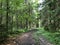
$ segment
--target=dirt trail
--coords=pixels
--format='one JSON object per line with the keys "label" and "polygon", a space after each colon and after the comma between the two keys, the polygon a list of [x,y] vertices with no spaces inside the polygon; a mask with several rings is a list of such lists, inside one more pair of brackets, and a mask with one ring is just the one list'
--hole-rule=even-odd
{"label": "dirt trail", "polygon": [[48,41],[47,41],[45,37],[41,35],[39,37],[39,42],[40,43],[36,44],[36,41],[33,37],[33,33],[37,32],[33,30],[31,31],[30,31],[21,35],[22,36],[18,36],[15,41],[16,45],[54,45],[52,44]]}
{"label": "dirt trail", "polygon": [[34,39],[33,34],[34,33],[37,31],[33,30],[28,32],[21,34],[23,35],[19,35],[15,38],[11,39],[8,41],[9,43],[5,45],[53,45],[46,40],[45,39],[42,35],[40,36],[39,37],[39,44],[36,44],[36,40]]}
{"label": "dirt trail", "polygon": [[17,45],[34,45],[35,44],[35,40],[33,39],[32,32],[27,32],[29,33],[22,34],[21,36],[17,37],[15,41]]}

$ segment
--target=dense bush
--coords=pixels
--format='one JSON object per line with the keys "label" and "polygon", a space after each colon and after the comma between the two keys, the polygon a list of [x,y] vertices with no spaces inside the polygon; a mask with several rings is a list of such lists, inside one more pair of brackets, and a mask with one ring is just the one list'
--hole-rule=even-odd
{"label": "dense bush", "polygon": [[59,4],[60,1],[58,0],[44,0],[46,1],[42,4],[44,8],[40,11],[41,16],[40,14],[42,22],[42,26],[47,30],[53,32],[51,31],[55,32],[53,31],[58,31],[60,28],[60,12],[59,14],[60,10],[60,2]]}
{"label": "dense bush", "polygon": [[34,37],[38,43],[39,39],[39,37],[42,35],[49,41],[53,44],[56,45],[60,45],[60,32],[53,32],[55,33],[49,32],[44,30],[44,28],[40,28],[39,31],[38,30],[35,34],[34,32]]}

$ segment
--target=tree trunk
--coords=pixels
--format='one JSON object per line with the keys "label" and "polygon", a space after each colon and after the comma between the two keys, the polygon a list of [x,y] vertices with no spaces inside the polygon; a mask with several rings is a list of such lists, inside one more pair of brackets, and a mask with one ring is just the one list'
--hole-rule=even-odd
{"label": "tree trunk", "polygon": [[12,14],[11,25],[11,33],[13,30],[13,16]]}
{"label": "tree trunk", "polygon": [[0,11],[1,11],[0,16],[0,26],[2,22],[2,2],[1,0],[0,5],[1,9],[0,7],[1,10]]}
{"label": "tree trunk", "polygon": [[8,33],[8,21],[9,9],[9,0],[6,0],[6,29]]}
{"label": "tree trunk", "polygon": [[39,27],[39,29],[41,24],[40,23],[41,22],[39,18]]}
{"label": "tree trunk", "polygon": [[18,31],[18,14],[16,14],[16,25]]}
{"label": "tree trunk", "polygon": [[26,29],[28,29],[28,19],[26,17]]}

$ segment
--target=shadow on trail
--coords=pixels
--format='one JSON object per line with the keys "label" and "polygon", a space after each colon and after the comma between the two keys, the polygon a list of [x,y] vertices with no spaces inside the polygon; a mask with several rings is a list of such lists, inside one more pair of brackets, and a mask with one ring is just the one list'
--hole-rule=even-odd
{"label": "shadow on trail", "polygon": [[20,36],[17,37],[15,41],[16,45],[35,45],[36,42],[35,41],[32,34],[38,30],[33,29],[31,30],[30,30],[26,32]]}
{"label": "shadow on trail", "polygon": [[32,34],[39,30],[35,29],[31,29],[33,30],[28,30],[30,31],[26,32],[20,36],[17,37],[15,41],[16,45],[53,45],[54,44],[52,44],[48,41],[46,40],[44,36],[40,35],[42,36],[39,36],[39,40],[38,44],[36,42],[36,41],[33,36],[35,36]]}

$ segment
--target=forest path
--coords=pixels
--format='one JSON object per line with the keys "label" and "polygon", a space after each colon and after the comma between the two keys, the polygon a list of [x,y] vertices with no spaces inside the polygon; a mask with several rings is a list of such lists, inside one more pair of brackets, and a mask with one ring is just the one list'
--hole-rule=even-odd
{"label": "forest path", "polygon": [[35,41],[33,37],[33,33],[37,31],[34,30],[31,30],[31,31],[24,33],[20,36],[17,36],[16,41],[15,39],[16,45],[35,45]]}
{"label": "forest path", "polygon": [[31,31],[21,34],[23,35],[19,35],[15,38],[11,40],[13,41],[9,41],[11,42],[5,45],[54,45],[52,44],[45,39],[44,36],[40,35],[42,36],[39,36],[39,42],[40,43],[36,44],[36,41],[33,36],[35,36],[32,34],[36,32],[36,30],[31,30]]}
{"label": "forest path", "polygon": [[30,31],[25,33],[20,36],[17,37],[15,41],[16,45],[54,45],[50,43],[44,36],[40,35],[39,38],[39,42],[37,44],[36,41],[34,38],[33,32],[34,33],[38,30],[30,30]]}

